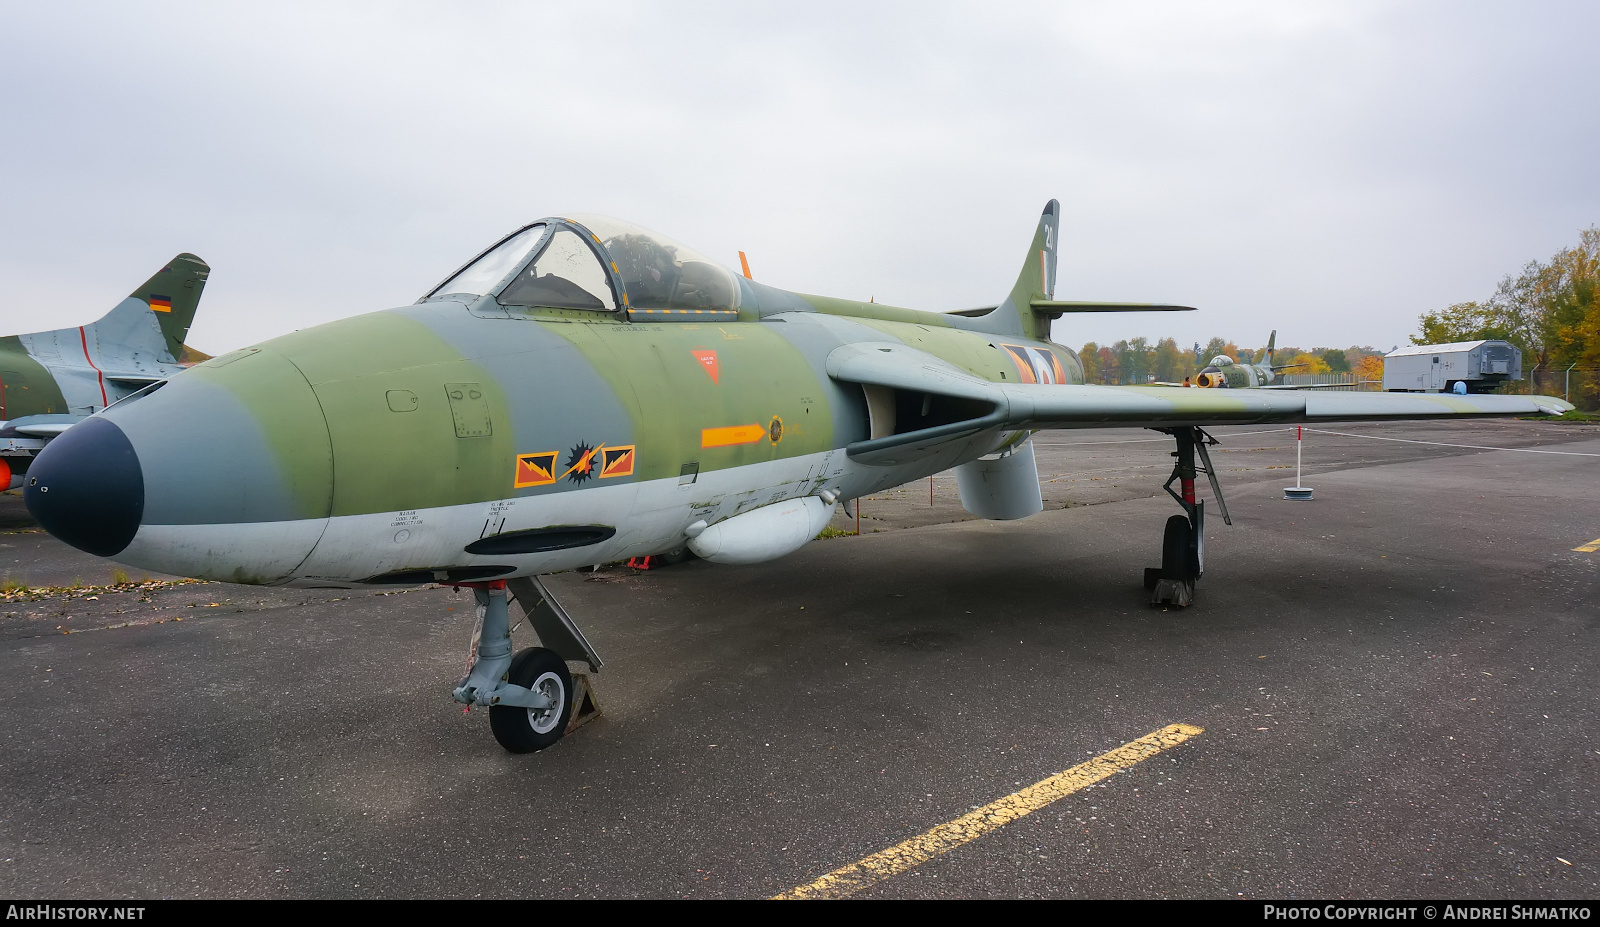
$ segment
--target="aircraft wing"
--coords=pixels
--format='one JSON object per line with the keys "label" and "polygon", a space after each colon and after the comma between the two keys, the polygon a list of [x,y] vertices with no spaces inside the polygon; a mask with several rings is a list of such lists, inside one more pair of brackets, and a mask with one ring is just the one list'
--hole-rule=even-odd
{"label": "aircraft wing", "polygon": [[46,438],[53,437],[67,430],[74,423],[43,423],[45,424],[21,425],[15,426],[14,430],[18,434],[33,437],[41,437]]}
{"label": "aircraft wing", "polygon": [[41,414],[21,417],[0,423],[0,439],[19,437],[50,439],[63,432],[87,416],[75,414]]}
{"label": "aircraft wing", "polygon": [[1174,389],[1170,387],[1028,384],[985,381],[925,352],[894,343],[857,343],[836,348],[827,359],[828,373],[837,380],[896,393],[913,393],[903,403],[895,396],[894,407],[931,409],[926,427],[907,428],[923,419],[900,422],[893,433],[853,443],[846,449],[852,459],[865,463],[897,459],[989,430],[1199,426],[1377,420],[1426,419],[1448,416],[1482,417],[1562,413],[1575,407],[1561,400],[1542,396],[1481,395],[1242,389]]}

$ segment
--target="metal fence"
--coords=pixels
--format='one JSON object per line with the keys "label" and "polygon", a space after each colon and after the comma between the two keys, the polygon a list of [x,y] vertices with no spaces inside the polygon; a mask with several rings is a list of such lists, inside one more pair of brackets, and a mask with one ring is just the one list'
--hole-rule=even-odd
{"label": "metal fence", "polygon": [[1285,374],[1280,377],[1280,382],[1286,385],[1305,386],[1325,386],[1334,391],[1380,391],[1382,387],[1381,380],[1364,380],[1356,373],[1325,373],[1323,374]]}
{"label": "metal fence", "polygon": [[1600,408],[1600,365],[1573,365],[1566,367],[1557,365],[1550,368],[1538,367],[1525,373],[1526,379],[1509,391],[1526,392],[1566,399],[1586,411],[1595,411]]}

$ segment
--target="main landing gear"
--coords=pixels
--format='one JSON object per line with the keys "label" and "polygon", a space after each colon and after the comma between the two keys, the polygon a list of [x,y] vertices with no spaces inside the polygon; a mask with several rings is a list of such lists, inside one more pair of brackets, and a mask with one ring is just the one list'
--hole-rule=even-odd
{"label": "main landing gear", "polygon": [[[1161,568],[1145,568],[1145,587],[1150,593],[1150,604],[1185,607],[1193,603],[1196,582],[1204,575],[1204,501],[1196,499],[1194,484],[1197,472],[1204,472],[1208,478],[1225,523],[1232,525],[1207,448],[1219,442],[1196,426],[1152,429],[1172,436],[1176,439],[1177,450],[1172,453],[1176,460],[1173,472],[1162,488],[1184,508],[1184,514],[1170,516],[1164,527]],[[1196,451],[1203,462],[1203,467],[1196,467]],[[1172,487],[1173,482],[1179,482],[1181,492],[1175,492]]]}
{"label": "main landing gear", "polygon": [[[510,580],[459,584],[472,589],[477,603],[477,626],[472,642],[467,675],[451,694],[456,702],[469,706],[489,707],[491,729],[498,743],[513,753],[533,752],[552,745],[564,735],[600,714],[589,679],[604,664],[565,610],[537,576]],[[513,655],[507,599],[514,598],[543,646],[529,647]]]}

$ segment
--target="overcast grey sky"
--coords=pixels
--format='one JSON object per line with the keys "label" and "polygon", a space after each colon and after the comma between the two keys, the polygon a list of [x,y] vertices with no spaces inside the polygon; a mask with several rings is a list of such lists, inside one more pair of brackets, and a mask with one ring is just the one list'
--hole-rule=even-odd
{"label": "overcast grey sky", "polygon": [[1200,313],[1062,320],[1055,332],[1064,344],[1172,334],[1184,345],[1218,335],[1255,347],[1276,327],[1281,344],[1403,344],[1420,312],[1488,295],[1502,275],[1550,255],[1600,219],[1600,125],[1594,52],[1600,3],[1566,3],[638,4],[0,3],[0,333],[76,325],[99,316],[176,252],[195,251],[214,269],[190,342],[211,354],[344,316],[409,303],[496,237],[533,218],[565,212],[602,212],[650,226],[735,267],[742,248],[758,280],[794,290],[940,310],[995,303],[1011,286],[1042,204],[1059,197],[1064,211],[1058,298],[1188,302]]}

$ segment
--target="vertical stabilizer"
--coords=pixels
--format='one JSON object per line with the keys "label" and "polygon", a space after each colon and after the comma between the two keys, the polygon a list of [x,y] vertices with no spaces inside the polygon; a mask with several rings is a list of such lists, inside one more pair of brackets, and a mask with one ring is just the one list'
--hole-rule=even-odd
{"label": "vertical stabilizer", "polygon": [[184,253],[178,255],[152,277],[130,294],[130,298],[145,303],[158,322],[170,358],[175,361],[181,358],[184,344],[209,273],[209,266],[194,254]]}
{"label": "vertical stabilizer", "polygon": [[1275,345],[1276,331],[1272,329],[1269,340],[1260,360],[1256,363],[1263,365],[1270,366],[1273,364],[1273,357],[1275,350]]}
{"label": "vertical stabilizer", "polygon": [[1019,274],[1009,295],[994,311],[982,316],[982,330],[1000,334],[1016,335],[1037,340],[1048,340],[1051,320],[1049,315],[1036,311],[1031,304],[1035,300],[1053,300],[1057,262],[1056,252],[1060,206],[1053,198],[1045,206]]}
{"label": "vertical stabilizer", "polygon": [[[62,402],[48,402],[49,410],[78,415],[90,415],[137,388],[178,372],[184,343],[210,269],[203,261],[191,254],[180,254],[97,321],[74,327],[14,336],[17,345],[39,367],[38,376],[52,381]],[[16,412],[16,394],[0,382],[0,415],[33,414]],[[14,388],[17,377],[10,371],[5,373]]]}

